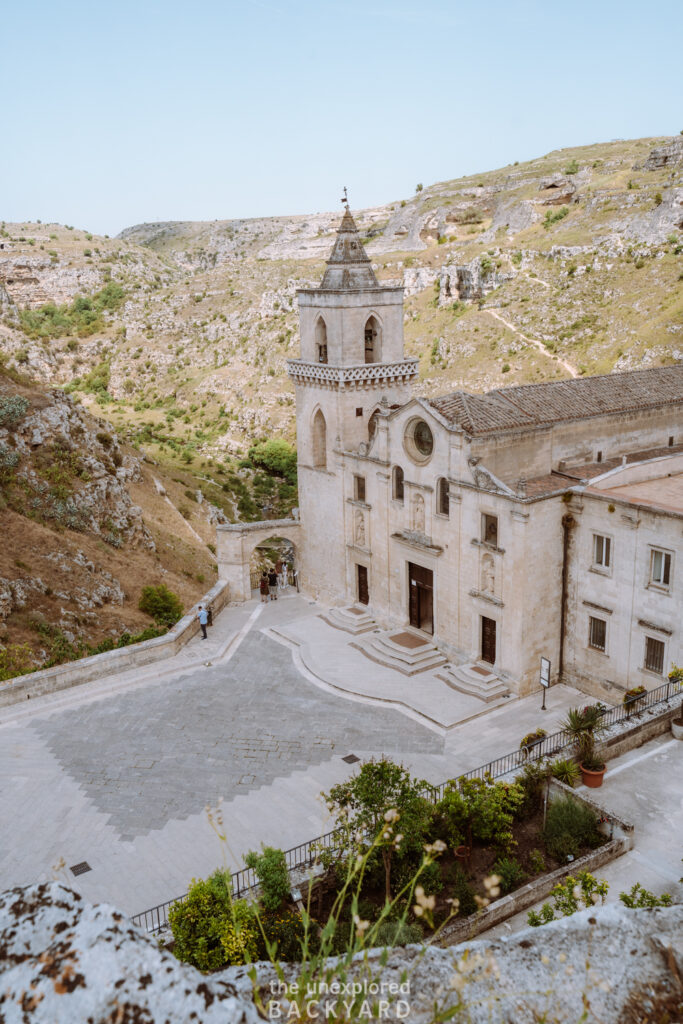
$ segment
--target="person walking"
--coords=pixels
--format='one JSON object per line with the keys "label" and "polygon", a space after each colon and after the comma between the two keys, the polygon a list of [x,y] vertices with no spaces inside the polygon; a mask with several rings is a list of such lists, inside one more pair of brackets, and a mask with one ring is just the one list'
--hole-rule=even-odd
{"label": "person walking", "polygon": [[208,614],[207,610],[203,606],[199,604],[197,616],[200,626],[202,633],[202,638],[204,639],[208,638],[207,635],[207,630]]}
{"label": "person walking", "polygon": [[261,602],[267,602],[269,593],[269,579],[267,571],[264,569],[259,581],[259,589],[261,597]]}
{"label": "person walking", "polygon": [[277,593],[278,579],[277,574],[274,568],[271,568],[268,573],[268,579],[270,595],[270,600],[277,600]]}

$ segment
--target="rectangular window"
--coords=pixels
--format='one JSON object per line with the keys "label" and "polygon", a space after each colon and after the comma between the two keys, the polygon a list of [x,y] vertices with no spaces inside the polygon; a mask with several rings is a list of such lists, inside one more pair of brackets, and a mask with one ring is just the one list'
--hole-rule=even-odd
{"label": "rectangular window", "polygon": [[365,476],[354,475],[354,499],[360,501],[365,502],[366,498],[365,480]]}
{"label": "rectangular window", "polygon": [[498,543],[498,517],[493,515],[482,514],[482,541],[497,547]]}
{"label": "rectangular window", "polygon": [[356,407],[355,412],[356,417],[362,417],[363,415],[363,408],[361,407]]}
{"label": "rectangular window", "polygon": [[593,564],[598,567],[606,569],[611,567],[611,540],[609,537],[593,534],[594,545],[593,554]]}
{"label": "rectangular window", "polygon": [[589,646],[594,649],[604,652],[606,649],[606,621],[592,616],[589,616]]}
{"label": "rectangular window", "polygon": [[668,588],[670,584],[671,572],[671,565],[672,557],[670,553],[654,548],[651,552],[650,579],[650,583],[662,587]]}
{"label": "rectangular window", "polygon": [[645,646],[645,669],[661,675],[663,672],[665,648],[665,643],[650,637],[646,637]]}

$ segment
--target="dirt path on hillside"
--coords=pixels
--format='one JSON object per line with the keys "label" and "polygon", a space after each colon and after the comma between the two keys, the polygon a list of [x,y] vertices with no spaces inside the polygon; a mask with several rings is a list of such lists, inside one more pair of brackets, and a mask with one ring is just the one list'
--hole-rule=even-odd
{"label": "dirt path on hillside", "polygon": [[511,323],[503,318],[496,310],[486,308],[483,312],[490,314],[523,340],[537,348],[543,355],[560,365],[574,378],[578,378],[579,374],[575,367],[560,357],[548,351],[541,341],[528,337],[520,331]]}

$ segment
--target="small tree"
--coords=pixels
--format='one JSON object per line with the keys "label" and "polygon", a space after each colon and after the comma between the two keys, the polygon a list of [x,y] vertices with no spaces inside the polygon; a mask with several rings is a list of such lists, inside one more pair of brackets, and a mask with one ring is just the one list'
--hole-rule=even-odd
{"label": "small tree", "polygon": [[413,779],[406,769],[388,759],[363,763],[358,774],[348,781],[333,787],[325,798],[329,809],[336,817],[338,847],[348,850],[354,842],[367,849],[377,838],[385,874],[385,897],[391,901],[391,869],[393,855],[397,850],[422,843],[426,825],[431,809],[423,794],[428,787],[427,781]]}
{"label": "small tree", "polygon": [[415,188],[416,193],[420,193],[423,189],[423,185],[422,183],[418,183]]}
{"label": "small tree", "polygon": [[203,971],[217,970],[226,963],[226,953],[222,940],[225,932],[232,922],[230,884],[230,877],[226,872],[217,871],[206,880],[193,880],[187,896],[169,908],[168,919],[174,938],[174,955],[180,960],[188,963]]}
{"label": "small tree", "polygon": [[183,611],[182,605],[178,596],[167,588],[165,584],[155,586],[151,585],[143,587],[138,606],[139,610],[149,615],[160,625],[172,626],[182,617]]}
{"label": "small tree", "polygon": [[284,853],[279,849],[263,846],[261,855],[251,850],[245,858],[246,866],[254,870],[259,880],[261,887],[261,893],[260,902],[267,911],[277,911],[290,894],[290,881]]}

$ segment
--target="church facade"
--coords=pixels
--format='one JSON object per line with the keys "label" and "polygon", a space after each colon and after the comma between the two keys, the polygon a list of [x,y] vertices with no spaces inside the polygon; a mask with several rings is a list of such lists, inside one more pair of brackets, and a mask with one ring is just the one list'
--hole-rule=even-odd
{"label": "church facade", "polygon": [[522,695],[538,687],[541,657],[551,662],[551,676],[613,701],[629,686],[664,683],[672,662],[680,663],[683,598],[683,365],[501,389],[481,395],[458,392],[430,399],[412,396],[411,386],[417,376],[417,360],[405,357],[403,339],[403,289],[378,282],[347,208],[319,288],[299,291],[301,356],[288,364],[296,395],[300,519],[298,557],[303,590],[326,606],[365,608],[381,628],[400,628],[432,641],[451,663],[498,678],[512,691]]}

